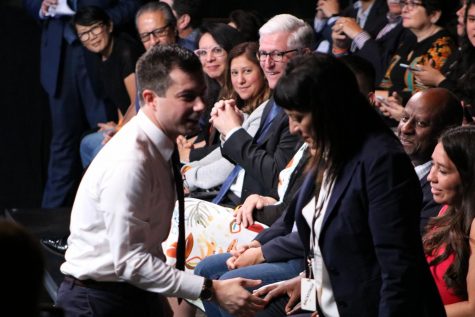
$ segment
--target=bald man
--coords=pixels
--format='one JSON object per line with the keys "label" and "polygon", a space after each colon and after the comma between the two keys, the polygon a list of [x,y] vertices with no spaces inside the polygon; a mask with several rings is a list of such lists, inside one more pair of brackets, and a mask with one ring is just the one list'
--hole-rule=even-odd
{"label": "bald man", "polygon": [[442,88],[432,88],[415,94],[410,98],[404,110],[404,114],[398,125],[397,133],[406,153],[408,154],[414,166],[420,181],[423,192],[423,207],[421,211],[421,218],[420,229],[422,234],[429,218],[436,216],[442,207],[433,201],[430,184],[426,179],[432,165],[431,156],[441,132],[452,126],[461,125],[463,118],[463,110],[459,100],[449,90]]}

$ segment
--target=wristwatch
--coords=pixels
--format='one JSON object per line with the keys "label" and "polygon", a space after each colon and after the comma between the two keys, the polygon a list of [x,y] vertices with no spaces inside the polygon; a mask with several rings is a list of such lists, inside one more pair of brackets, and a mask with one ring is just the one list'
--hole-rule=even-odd
{"label": "wristwatch", "polygon": [[199,298],[202,300],[207,301],[211,301],[213,297],[214,293],[213,292],[213,280],[206,278],[205,279],[202,288]]}

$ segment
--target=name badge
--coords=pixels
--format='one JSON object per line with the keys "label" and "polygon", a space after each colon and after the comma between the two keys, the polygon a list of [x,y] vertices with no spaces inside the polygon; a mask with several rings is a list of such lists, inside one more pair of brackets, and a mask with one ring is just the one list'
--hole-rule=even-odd
{"label": "name badge", "polygon": [[301,307],[303,310],[312,311],[316,311],[316,284],[314,279],[302,278],[301,283]]}

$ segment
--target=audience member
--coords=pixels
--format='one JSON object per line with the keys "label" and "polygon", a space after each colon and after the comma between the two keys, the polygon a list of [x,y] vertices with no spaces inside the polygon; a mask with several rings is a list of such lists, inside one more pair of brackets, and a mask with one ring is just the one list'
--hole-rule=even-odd
{"label": "audience member", "polygon": [[69,243],[65,263],[60,267],[65,277],[58,292],[57,305],[65,309],[68,316],[82,316],[85,310],[92,316],[168,316],[165,302],[160,294],[185,298],[214,300],[232,313],[241,316],[249,315],[263,305],[263,300],[250,294],[244,287],[252,287],[260,282],[241,279],[225,281],[212,281],[188,274],[168,266],[162,261],[164,257],[160,245],[168,234],[175,196],[170,160],[178,134],[186,134],[197,128],[200,114],[204,109],[203,96],[206,89],[201,65],[197,57],[189,51],[176,45],[153,47],[138,60],[136,72],[139,90],[141,110],[108,144],[98,155],[84,175],[72,210]]}
{"label": "audience member", "polygon": [[472,302],[474,296],[475,288],[473,276],[475,268],[473,258],[475,251],[475,228],[474,215],[475,167],[475,126],[465,126],[454,128],[445,132],[441,137],[432,155],[433,165],[428,177],[432,190],[434,200],[444,206],[440,211],[439,216],[430,221],[428,230],[423,240],[428,261],[435,281],[438,287],[448,317],[461,316],[474,316],[475,308]]}
{"label": "audience member", "polygon": [[201,132],[197,137],[186,140],[184,136],[180,138],[178,144],[180,152],[180,158],[182,162],[187,162],[200,160],[216,148],[219,135],[212,130],[209,122],[211,109],[214,104],[219,98],[222,87],[223,88],[227,70],[227,59],[229,51],[235,46],[244,41],[242,36],[239,31],[223,23],[206,23],[200,27],[200,35],[198,41],[199,48],[195,51],[201,62],[206,75],[207,91],[205,98],[205,102],[207,107],[200,121]]}
{"label": "audience member", "polygon": [[[243,121],[241,125],[251,136],[254,136],[258,129],[260,124],[261,115],[270,94],[270,90],[256,55],[258,50],[258,45],[254,42],[244,42],[234,47],[228,54],[228,62],[224,86],[222,94],[225,99],[218,102],[235,105],[243,114]],[[200,160],[191,162],[184,166],[182,170],[186,185],[190,191],[195,191],[198,189],[209,189],[221,185],[232,170],[234,165],[221,155],[221,149],[217,148]]]}
{"label": "audience member", "polygon": [[[339,61],[329,55],[311,55],[297,58],[289,63],[285,74],[279,82],[275,90],[276,101],[284,106],[290,118],[300,123],[302,135],[312,142],[318,152],[312,173],[307,176],[301,188],[301,193],[291,206],[295,211],[298,231],[304,245],[309,264],[306,270],[306,277],[313,280],[307,293],[302,293],[302,306],[309,308],[307,299],[311,297],[318,302],[312,309],[325,316],[406,316],[443,316],[444,312],[434,284],[425,261],[418,229],[421,192],[417,177],[399,143],[359,91],[354,75]],[[255,294],[259,296],[267,294],[266,301],[285,294],[291,295],[288,304],[277,313],[273,310],[277,305],[273,305],[257,316],[273,316],[286,314],[297,303],[302,280],[300,276],[290,281],[262,289]],[[346,88],[345,95],[338,92],[342,84]]]}
{"label": "audience member", "polygon": [[423,193],[423,197],[421,213],[420,230],[421,234],[425,233],[425,228],[428,220],[432,217],[436,216],[440,210],[440,205],[433,201],[430,184],[427,179],[432,164],[431,155],[436,145],[440,134],[449,127],[462,125],[463,111],[459,101],[450,91],[442,88],[432,88],[415,94],[409,99],[397,129],[397,133],[400,140],[405,151],[409,156],[411,160],[419,179]]}
{"label": "audience member", "polygon": [[125,33],[113,35],[113,25],[108,15],[100,7],[88,6],[78,10],[72,20],[77,34],[81,42],[88,51],[95,55],[98,72],[92,79],[99,85],[103,87],[105,99],[119,111],[119,122],[99,123],[99,133],[92,133],[82,139],[80,147],[81,160],[83,167],[87,167],[102,147],[105,132],[120,128],[124,121],[124,116],[135,115],[134,101],[136,96],[135,73],[135,63],[143,52],[143,48]]}
{"label": "audience member", "polygon": [[[271,99],[264,108],[259,129],[255,136],[251,136],[239,126],[236,112],[228,104],[214,108],[211,115],[213,125],[221,134],[225,140],[221,145],[222,155],[234,163],[235,168],[222,185],[218,194],[212,202],[217,203],[222,203],[234,206],[240,204],[251,194],[257,194],[277,198],[277,188],[278,174],[286,165],[297,149],[298,138],[291,135],[288,129],[288,119],[286,113]],[[291,15],[282,14],[273,17],[261,27],[258,56],[270,88],[273,89],[284,72],[287,62],[297,55],[310,52],[314,42],[313,30],[306,22]]]}
{"label": "audience member", "polygon": [[473,106],[475,103],[475,88],[474,84],[475,76],[475,23],[473,17],[475,17],[475,1],[471,0],[465,2],[464,6],[457,11],[458,19],[458,23],[457,32],[461,39],[461,47],[449,64],[448,67],[440,72],[429,65],[424,65],[420,66],[421,71],[415,71],[416,79],[427,85],[436,85],[450,89],[463,101],[464,107],[467,112],[466,118],[469,122],[473,121],[474,113]]}
{"label": "audience member", "polygon": [[228,25],[235,28],[240,31],[246,41],[259,41],[259,28],[263,25],[260,17],[256,11],[246,11],[238,9],[231,12],[229,16],[229,20]]}
{"label": "audience member", "polygon": [[197,48],[197,41],[199,34],[199,28],[201,24],[202,16],[202,8],[203,4],[201,0],[160,0],[163,2],[167,3],[172,9],[177,21],[177,27],[178,35],[180,39],[179,43],[181,46],[193,51]]}
{"label": "audience member", "polygon": [[409,29],[414,35],[412,40],[408,40],[401,44],[391,61],[381,84],[382,88],[388,91],[388,97],[384,99],[380,103],[380,108],[383,114],[398,122],[401,119],[403,108],[410,96],[414,93],[428,88],[415,80],[413,69],[417,69],[419,65],[431,64],[434,68],[439,69],[443,66],[447,59],[454,50],[454,44],[449,32],[442,27],[447,23],[447,18],[450,14],[445,0],[425,0],[421,1],[405,0],[402,10],[403,27]]}
{"label": "audience member", "polygon": [[108,122],[116,117],[116,111],[107,107],[91,81],[90,66],[84,55],[84,49],[76,35],[71,23],[71,17],[76,10],[86,5],[96,5],[104,9],[116,27],[132,20],[140,1],[134,0],[119,1],[99,0],[88,1],[80,0],[71,2],[71,10],[57,11],[58,0],[23,0],[26,9],[38,20],[42,21],[43,32],[41,48],[41,82],[49,97],[49,103],[51,115],[52,135],[49,159],[48,174],[43,197],[42,208],[53,208],[70,205],[74,196],[78,182],[82,172],[79,154],[80,138],[84,132],[96,126],[100,122]]}
{"label": "audience member", "polygon": [[[329,53],[333,52],[337,54],[341,53],[338,48],[334,51],[332,47],[332,28],[340,17],[347,17],[355,20],[360,27],[369,33],[372,38],[375,38],[387,22],[385,17],[388,10],[385,0],[360,0],[354,2],[338,0],[319,0],[317,3],[317,9],[314,24],[317,35],[318,45],[317,52]],[[354,44],[350,50],[354,51],[356,47]]]}
{"label": "audience member", "polygon": [[399,0],[387,0],[388,11],[386,15],[387,21],[386,25],[380,30],[376,37],[373,37],[358,24],[355,19],[342,17],[338,19],[332,29],[333,49],[337,56],[351,53],[350,49],[353,45],[356,47],[353,53],[364,58],[372,63],[376,73],[375,80],[376,85],[380,83],[392,57],[399,45],[409,33],[408,29],[403,28],[401,15],[402,7]]}
{"label": "audience member", "polygon": [[148,2],[137,11],[135,18],[136,27],[140,38],[146,50],[148,50],[156,45],[163,45],[172,44],[177,42],[177,21],[171,9],[168,4],[161,2]]}

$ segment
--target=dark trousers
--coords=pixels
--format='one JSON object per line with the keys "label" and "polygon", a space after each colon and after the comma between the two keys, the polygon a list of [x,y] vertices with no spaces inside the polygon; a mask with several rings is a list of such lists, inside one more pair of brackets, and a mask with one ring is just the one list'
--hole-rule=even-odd
{"label": "dark trousers", "polygon": [[86,66],[83,47],[77,42],[68,45],[64,40],[63,45],[62,65],[60,71],[58,94],[49,96],[49,103],[51,115],[52,133],[47,181],[45,187],[42,204],[42,208],[55,208],[72,205],[73,198],[82,173],[82,167],[79,155],[79,144],[84,132],[96,127],[98,122],[105,122],[114,119],[116,110],[111,108],[98,96],[93,87]]}
{"label": "dark trousers", "polygon": [[86,281],[84,283],[68,277],[62,283],[59,288],[56,305],[65,311],[65,317],[158,317],[173,316],[165,298],[159,294],[145,291],[126,283],[118,283]]}

